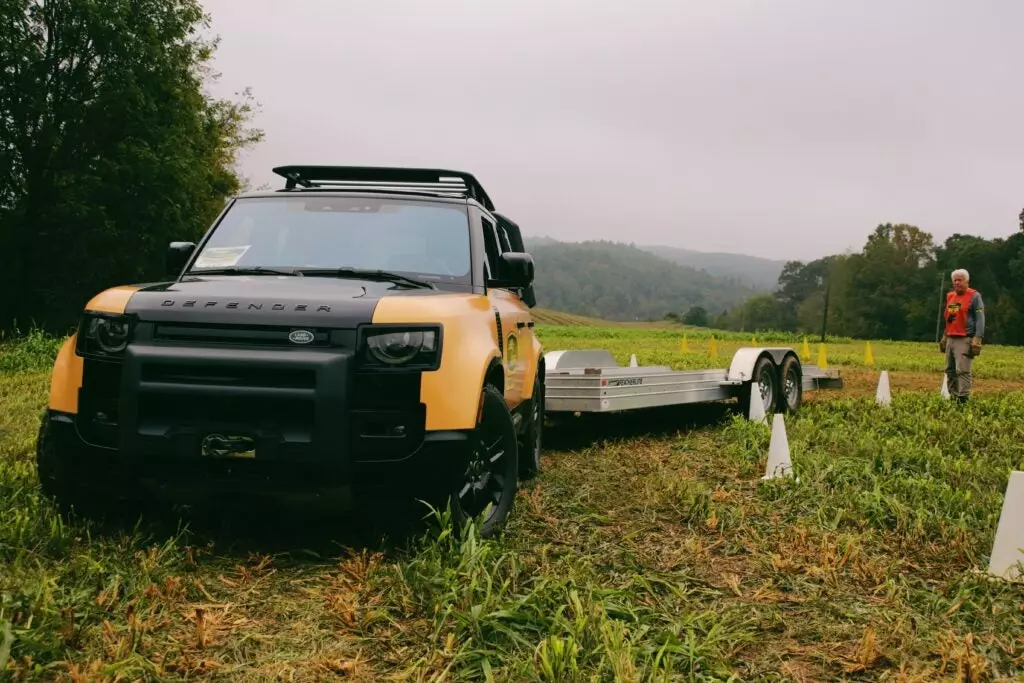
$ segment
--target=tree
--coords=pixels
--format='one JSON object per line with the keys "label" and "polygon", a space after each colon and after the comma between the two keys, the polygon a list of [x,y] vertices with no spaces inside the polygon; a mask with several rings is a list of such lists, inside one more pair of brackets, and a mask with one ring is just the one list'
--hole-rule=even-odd
{"label": "tree", "polygon": [[0,5],[0,182],[0,224],[6,248],[0,252],[0,292],[0,327],[33,321],[55,330],[73,324],[81,307],[94,292],[115,284],[162,279],[166,243],[172,239],[195,239],[207,228],[227,197],[243,185],[234,169],[236,152],[260,140],[263,133],[247,126],[254,107],[247,91],[238,102],[212,99],[202,90],[216,42],[197,37],[208,22],[196,0],[107,0],[95,3],[72,0],[17,0]]}
{"label": "tree", "polygon": [[709,317],[706,309],[700,306],[693,306],[685,313],[682,320],[684,324],[703,327],[707,327],[709,322]]}

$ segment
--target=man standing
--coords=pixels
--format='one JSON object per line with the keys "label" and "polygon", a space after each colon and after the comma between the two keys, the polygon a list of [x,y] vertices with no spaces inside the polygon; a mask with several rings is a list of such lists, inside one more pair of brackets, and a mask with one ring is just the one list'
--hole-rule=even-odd
{"label": "man standing", "polygon": [[945,312],[945,333],[940,343],[940,350],[945,353],[946,361],[945,371],[947,384],[952,397],[960,403],[967,403],[972,383],[972,359],[980,354],[985,325],[983,302],[980,293],[969,287],[969,273],[963,269],[957,269],[952,274],[953,291],[947,292]]}

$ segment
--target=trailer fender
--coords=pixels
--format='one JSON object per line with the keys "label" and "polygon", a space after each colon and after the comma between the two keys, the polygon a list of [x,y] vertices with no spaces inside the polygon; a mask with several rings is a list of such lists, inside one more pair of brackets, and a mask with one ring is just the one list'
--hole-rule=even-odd
{"label": "trailer fender", "polygon": [[759,359],[763,356],[769,356],[777,369],[782,366],[787,355],[796,355],[791,347],[742,347],[734,353],[727,375],[727,381],[731,383],[739,383],[748,382],[752,380],[755,367]]}

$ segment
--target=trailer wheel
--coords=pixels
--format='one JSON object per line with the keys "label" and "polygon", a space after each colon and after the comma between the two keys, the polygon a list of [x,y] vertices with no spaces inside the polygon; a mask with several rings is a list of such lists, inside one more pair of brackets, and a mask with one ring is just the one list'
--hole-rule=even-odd
{"label": "trailer wheel", "polygon": [[778,397],[778,411],[784,413],[796,413],[802,403],[802,370],[798,359],[793,356],[788,356],[783,363],[779,372],[781,390]]}
{"label": "trailer wheel", "polygon": [[739,399],[739,405],[744,415],[750,414],[751,385],[757,384],[766,415],[772,415],[777,399],[779,382],[774,363],[768,356],[760,358],[754,366],[751,380],[744,383]]}

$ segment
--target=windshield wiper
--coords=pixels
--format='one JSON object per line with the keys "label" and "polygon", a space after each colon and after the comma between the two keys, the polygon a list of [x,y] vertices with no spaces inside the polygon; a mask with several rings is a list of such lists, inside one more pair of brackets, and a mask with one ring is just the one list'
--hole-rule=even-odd
{"label": "windshield wiper", "polygon": [[270,274],[296,276],[302,276],[302,272],[294,269],[288,269],[272,268],[257,266],[251,267],[230,267],[216,268],[194,269],[188,271],[185,275],[203,275],[210,274],[215,275],[228,274],[251,275]]}
{"label": "windshield wiper", "polygon": [[344,267],[340,268],[322,268],[300,269],[296,272],[302,275],[317,276],[329,276],[345,278],[361,278],[381,280],[414,287],[436,289],[432,283],[391,272],[382,270],[363,269]]}

